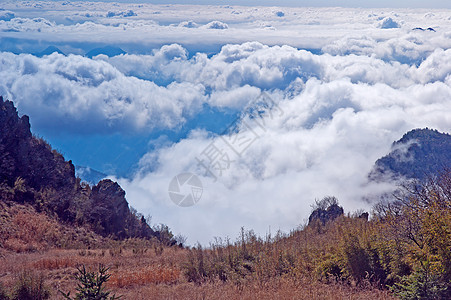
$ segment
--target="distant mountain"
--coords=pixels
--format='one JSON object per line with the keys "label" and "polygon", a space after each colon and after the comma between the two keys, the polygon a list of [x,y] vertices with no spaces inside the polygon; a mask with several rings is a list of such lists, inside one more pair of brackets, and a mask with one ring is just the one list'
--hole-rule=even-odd
{"label": "distant mountain", "polygon": [[430,27],[429,27],[425,29],[420,27],[417,27],[412,29],[414,31],[427,31],[436,32],[436,30],[434,28]]}
{"label": "distant mountain", "polygon": [[93,49],[86,53],[86,56],[90,58],[91,58],[98,55],[103,54],[109,57],[111,57],[126,53],[125,51],[118,47],[112,46],[104,46],[106,47],[102,47]]}
{"label": "distant mountain", "polygon": [[107,179],[99,182],[95,186],[83,185],[75,175],[75,168],[71,161],[66,161],[62,155],[55,150],[44,140],[32,135],[28,116],[19,117],[12,101],[4,101],[0,95],[0,202],[10,206],[17,204],[30,205],[37,211],[46,213],[49,217],[56,218],[60,222],[89,228],[96,233],[102,236],[120,239],[135,237],[148,239],[153,238],[159,239],[166,244],[175,244],[172,235],[162,234],[158,231],[154,231],[140,214],[130,209],[125,197],[125,192],[117,183]]}
{"label": "distant mountain", "polygon": [[54,46],[50,46],[40,52],[35,54],[35,56],[40,57],[41,57],[52,54],[52,53],[56,52],[60,54],[65,55],[60,49]]}
{"label": "distant mountain", "polygon": [[89,167],[79,166],[75,166],[75,175],[83,181],[91,185],[96,185],[98,182],[107,177],[107,175],[103,173],[93,169]]}
{"label": "distant mountain", "polygon": [[419,179],[423,179],[430,175],[438,174],[447,168],[451,168],[451,135],[446,133],[441,133],[436,130],[427,129],[415,129],[408,132],[399,140],[393,143],[390,153],[376,161],[374,168],[369,175],[369,179],[378,181],[386,179],[392,179],[401,176],[408,178]]}

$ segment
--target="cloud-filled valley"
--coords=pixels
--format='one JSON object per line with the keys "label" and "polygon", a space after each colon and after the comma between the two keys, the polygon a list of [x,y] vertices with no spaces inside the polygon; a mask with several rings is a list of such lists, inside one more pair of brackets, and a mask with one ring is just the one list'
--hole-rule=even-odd
{"label": "cloud-filled valley", "polygon": [[[389,152],[391,143],[413,128],[427,127],[451,133],[451,22],[449,10],[390,10],[374,9],[239,7],[126,4],[78,2],[9,2],[1,3],[0,21],[0,94],[14,101],[20,113],[30,115],[33,131],[51,141],[65,135],[64,147],[70,147],[70,137],[77,137],[79,148],[94,147],[113,136],[127,146],[126,156],[133,151],[133,159],[119,158],[134,168],[127,174],[113,174],[127,193],[127,200],[142,213],[152,215],[152,222],[168,224],[175,232],[186,235],[190,243],[200,242],[207,244],[215,236],[234,238],[242,225],[264,235],[269,229],[287,231],[303,223],[314,200],[329,195],[336,195],[347,210],[369,209],[377,195],[393,190],[389,184],[369,182],[367,176],[377,159]],[[168,185],[173,176],[183,172],[197,173],[204,186],[202,198],[194,207],[180,208],[168,198]],[[216,180],[207,174],[198,160],[212,144],[222,150],[225,166]],[[269,97],[272,107],[258,123],[246,110],[263,93]],[[253,133],[254,142],[239,155],[224,143],[225,138],[236,139],[242,134]],[[99,54],[90,58],[85,56],[90,50],[105,46],[118,47],[126,53],[118,55]],[[65,54],[34,55],[53,45]],[[105,148],[96,160],[109,164],[107,152],[122,151]],[[231,125],[238,127],[229,135],[221,133]],[[210,119],[204,117],[212,109]]]}

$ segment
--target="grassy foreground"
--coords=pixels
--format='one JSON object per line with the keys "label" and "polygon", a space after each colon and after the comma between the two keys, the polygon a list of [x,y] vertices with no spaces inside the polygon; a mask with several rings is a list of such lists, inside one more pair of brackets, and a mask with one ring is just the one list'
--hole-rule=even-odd
{"label": "grassy foreground", "polygon": [[[403,186],[389,201],[380,203],[375,207],[370,221],[367,214],[340,215],[330,220],[312,219],[309,225],[286,234],[281,233],[263,238],[243,229],[239,238],[234,242],[218,239],[205,249],[200,246],[189,248],[166,245],[157,240],[129,239],[120,241],[103,238],[89,232],[59,225],[43,214],[36,213],[24,205],[4,206],[1,218],[3,232],[0,251],[0,299],[63,299],[62,291],[75,296],[77,268],[82,266],[91,271],[99,270],[99,266],[107,266],[110,276],[105,289],[125,299],[391,299],[395,297],[403,299],[451,299],[451,172],[445,171],[442,175],[423,182],[412,182]],[[338,205],[332,196],[317,202],[318,209],[326,212]],[[36,296],[17,296],[20,292]]]}
{"label": "grassy foreground", "polygon": [[87,269],[96,270],[99,264],[109,266],[111,277],[105,287],[117,295],[122,295],[124,299],[392,299],[388,292],[379,290],[371,286],[362,286],[356,287],[336,283],[330,284],[323,283],[307,275],[300,277],[282,276],[263,281],[252,279],[240,284],[230,281],[213,280],[200,284],[189,282],[183,272],[183,265],[186,261],[190,252],[186,249],[172,248],[164,248],[161,254],[154,249],[146,248],[79,250],[51,250],[41,253],[10,253],[0,258],[0,282],[5,286],[13,287],[17,282],[19,277],[24,275],[34,277],[37,282],[41,276],[50,292],[50,299],[64,299],[58,290],[69,291],[74,295],[77,282],[74,277],[77,273],[76,265],[85,265]]}

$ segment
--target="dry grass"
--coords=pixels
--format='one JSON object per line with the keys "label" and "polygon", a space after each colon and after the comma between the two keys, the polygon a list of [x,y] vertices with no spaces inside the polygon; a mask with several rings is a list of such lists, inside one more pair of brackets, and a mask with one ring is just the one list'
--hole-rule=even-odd
{"label": "dry grass", "polygon": [[238,286],[232,283],[226,283],[216,282],[197,285],[191,283],[181,282],[175,285],[146,285],[131,289],[123,289],[117,290],[127,299],[233,299],[366,299],[394,299],[385,291],[381,291],[373,289],[366,290],[340,285],[328,285],[313,281],[305,280],[298,280],[294,282],[289,279],[280,279],[264,284],[254,283]]}
{"label": "dry grass", "polygon": [[36,209],[29,205],[24,205],[13,203],[7,204],[0,200],[0,248],[19,253],[26,252],[45,251],[54,248],[76,248],[97,247],[107,244],[109,241],[86,228],[80,227],[75,227],[62,224],[55,219],[42,212],[37,212]]}
{"label": "dry grass", "polygon": [[110,285],[121,288],[135,286],[135,285],[158,284],[174,284],[178,282],[180,277],[180,270],[176,267],[152,266],[147,266],[142,268],[134,270],[127,270],[123,271],[117,270],[112,276],[110,281]]}
{"label": "dry grass", "polygon": [[[245,238],[246,242],[246,250],[239,242],[234,245],[217,245],[210,249],[200,251],[204,256],[213,262],[212,266],[220,266],[220,260],[230,256],[236,263],[236,270],[228,269],[228,279],[224,282],[214,276],[204,278],[197,284],[189,281],[186,275],[186,267],[196,250],[163,247],[152,242],[135,239],[123,241],[114,241],[101,238],[79,228],[69,228],[28,206],[19,205],[11,207],[0,207],[0,284],[9,288],[13,286],[17,276],[25,271],[31,271],[45,278],[45,284],[52,290],[51,299],[64,299],[58,290],[75,294],[77,267],[83,265],[90,271],[98,269],[99,264],[107,266],[111,277],[105,287],[125,299],[303,299],[394,299],[387,291],[380,290],[370,285],[356,285],[319,282],[315,272],[315,265],[328,253],[333,253],[334,249],[328,247],[339,242],[339,238],[342,234],[340,226],[333,226],[320,235],[317,228],[310,228],[285,236],[275,237],[262,240],[248,234]],[[254,261],[246,259],[245,252],[254,257]],[[250,264],[253,272],[246,272],[246,264]],[[62,243],[67,249],[61,248]]]}
{"label": "dry grass", "polygon": [[74,294],[76,283],[74,276],[77,272],[76,266],[85,265],[87,269],[94,270],[101,264],[108,266],[112,275],[111,280],[107,284],[107,289],[111,290],[118,295],[123,295],[125,299],[275,299],[393,299],[387,292],[376,289],[370,286],[363,288],[337,284],[325,284],[317,281],[307,276],[296,278],[285,276],[275,277],[269,280],[260,281],[252,279],[242,281],[238,283],[230,281],[224,283],[216,280],[200,284],[188,283],[180,268],[187,259],[188,250],[175,248],[165,248],[161,256],[150,249],[141,252],[134,248],[121,248],[120,254],[116,251],[108,251],[108,249],[84,250],[51,250],[43,252],[27,253],[19,253],[9,252],[0,259],[0,282],[6,286],[11,286],[16,275],[25,270],[33,270],[43,275],[52,291],[52,299],[62,299],[57,290],[70,291]]}

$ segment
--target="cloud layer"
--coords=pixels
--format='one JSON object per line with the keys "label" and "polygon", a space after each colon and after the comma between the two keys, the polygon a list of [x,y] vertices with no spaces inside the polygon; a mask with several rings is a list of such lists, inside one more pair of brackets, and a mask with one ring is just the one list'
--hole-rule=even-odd
{"label": "cloud layer", "polygon": [[24,45],[18,49],[2,40],[0,49],[18,52],[29,51],[39,52],[51,45],[59,46],[64,53],[83,54],[100,45],[113,44],[133,53],[148,53],[151,49],[167,44],[178,43],[194,51],[216,51],[223,45],[229,43],[243,43],[249,41],[257,41],[269,45],[289,45],[299,48],[320,49],[340,39],[358,36],[363,36],[380,42],[410,31],[414,28],[435,28],[439,34],[444,34],[449,23],[450,10],[400,9],[395,11],[383,9],[323,8],[294,7],[290,8],[264,7],[137,4],[90,2],[58,2],[52,1],[22,2],[6,0],[1,5],[6,11],[0,11],[0,30],[3,39],[12,38]]}
{"label": "cloud layer", "polygon": [[[380,59],[375,55],[317,55],[288,46],[267,46],[254,41],[238,45],[225,45],[218,54],[210,57],[201,52],[189,58],[186,50],[178,44],[166,45],[156,50],[150,55],[122,55],[111,57],[100,55],[92,59],[75,55],[64,56],[56,53],[40,58],[27,54],[0,53],[0,73],[3,79],[0,85],[0,92],[14,100],[22,111],[31,115],[38,127],[60,126],[69,132],[82,131],[88,128],[94,132],[117,131],[151,131],[156,128],[163,129],[175,129],[197,113],[202,105],[239,110],[243,108],[263,90],[273,91],[277,101],[298,96],[308,88],[339,85],[338,91],[346,90],[345,95],[339,96],[339,104],[349,104],[356,110],[363,108],[363,103],[354,103],[350,100],[355,86],[368,89],[373,88],[372,95],[382,90],[386,93],[401,93],[398,97],[415,104],[416,94],[410,94],[411,90],[443,93],[446,98],[451,66],[451,50],[436,49],[418,66]],[[335,89],[328,94],[327,89],[318,96],[312,96],[317,112],[306,121],[312,127],[324,113],[335,111],[338,107],[327,108],[334,102]],[[308,111],[312,114],[312,108],[308,107]]]}

